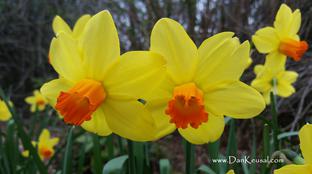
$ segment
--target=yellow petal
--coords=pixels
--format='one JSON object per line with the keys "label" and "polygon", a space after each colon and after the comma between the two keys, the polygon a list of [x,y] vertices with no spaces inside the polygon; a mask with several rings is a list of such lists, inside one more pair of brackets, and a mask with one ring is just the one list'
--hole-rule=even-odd
{"label": "yellow petal", "polygon": [[312,173],[312,169],[311,165],[287,165],[279,169],[275,170],[274,169],[274,174],[310,174]]}
{"label": "yellow petal", "polygon": [[291,84],[283,82],[279,82],[281,83],[278,83],[277,88],[277,95],[281,96],[282,97],[288,97],[294,93],[295,91],[295,89]]}
{"label": "yellow petal", "polygon": [[225,174],[235,174],[234,170],[230,170]]}
{"label": "yellow petal", "polygon": [[274,23],[274,27],[276,28],[277,32],[281,38],[289,37],[293,38],[296,34],[299,29],[301,21],[301,15],[298,11],[293,14],[291,9],[285,4],[281,4],[280,8],[277,13]]}
{"label": "yellow petal", "polygon": [[0,98],[0,121],[6,121],[10,119],[11,118],[11,114],[7,106],[4,101],[3,102]]}
{"label": "yellow petal", "polygon": [[107,98],[104,103],[103,106],[104,111],[108,125],[114,133],[118,134],[118,135],[131,140],[138,141],[149,141],[155,139],[156,131],[156,127],[153,119],[149,112],[145,108],[143,104],[139,102],[135,99],[121,100],[114,100]]}
{"label": "yellow petal", "polygon": [[294,37],[295,37],[298,32],[300,28],[301,22],[301,13],[299,9],[297,9],[297,11],[296,9],[292,15],[292,20],[290,25],[290,29],[289,31],[293,38]]}
{"label": "yellow petal", "polygon": [[222,116],[216,116],[210,113],[209,113],[208,117],[208,121],[205,123],[203,123],[196,129],[192,127],[189,127],[185,129],[179,128],[178,130],[181,135],[188,141],[194,144],[204,144],[209,142],[213,142],[219,139],[223,132],[225,124],[224,121],[224,117]]}
{"label": "yellow petal", "polygon": [[50,147],[54,147],[57,143],[58,145],[59,140],[59,139],[60,138],[57,137],[49,139],[48,146]]}
{"label": "yellow petal", "polygon": [[199,68],[196,74],[194,81],[201,87],[207,86],[207,85],[221,81],[228,80],[239,80],[243,72],[248,64],[249,58],[250,60],[249,54],[250,46],[248,41],[244,42],[241,46],[239,43],[234,37],[233,39],[229,39],[225,41],[223,45],[218,48],[208,57],[206,61],[199,63]]}
{"label": "yellow petal", "polygon": [[30,96],[25,98],[25,102],[29,104],[35,104],[36,100],[34,96]]}
{"label": "yellow petal", "polygon": [[82,60],[80,55],[79,52],[77,41],[67,34],[65,33],[60,33],[57,38],[53,38],[52,42],[51,42],[49,55],[50,57],[50,62],[51,64],[58,73],[60,76],[72,81],[77,81],[84,78],[85,74],[83,70]]}
{"label": "yellow petal", "polygon": [[50,133],[48,129],[43,129],[39,137],[39,141],[37,142],[42,143],[46,144],[49,140],[50,138]]}
{"label": "yellow petal", "polygon": [[92,15],[87,14],[82,16],[76,21],[73,31],[73,35],[75,38],[79,38],[82,34],[84,30],[86,23],[90,20],[91,16]]}
{"label": "yellow petal", "polygon": [[257,76],[261,74],[261,73],[264,69],[264,66],[262,65],[256,65],[254,68],[254,72]]}
{"label": "yellow petal", "polygon": [[307,124],[301,128],[299,132],[300,144],[300,148],[306,164],[311,164],[312,166],[312,153],[311,149],[312,143],[312,126],[311,124]]}
{"label": "yellow petal", "polygon": [[282,79],[280,80],[282,80],[289,83],[293,83],[297,80],[298,76],[298,73],[293,71],[285,71],[280,78]]}
{"label": "yellow petal", "polygon": [[149,51],[132,51],[126,53],[122,55],[119,63],[115,68],[111,68],[111,71],[108,71],[107,75],[104,81],[105,88],[111,97],[123,95],[129,95],[134,96],[137,98],[144,98],[146,94],[155,88],[157,88],[164,78],[166,74],[165,63],[164,59],[160,55],[153,53]]}
{"label": "yellow petal", "polygon": [[221,32],[223,33],[219,33],[203,41],[198,50],[199,56],[199,60],[200,58],[199,64],[201,64],[206,61],[211,59],[211,54],[226,41],[234,36],[234,33],[232,32]]}
{"label": "yellow petal", "polygon": [[146,108],[151,112],[152,116],[155,121],[156,127],[157,128],[156,135],[156,139],[162,138],[163,137],[173,132],[176,128],[175,124],[170,123],[170,116],[164,113],[167,107],[167,104],[170,99],[169,97],[166,98],[161,99],[149,100],[147,101]]}
{"label": "yellow petal", "polygon": [[266,27],[259,30],[252,36],[252,40],[255,45],[257,49],[260,53],[268,53],[273,51],[278,50],[279,44],[280,44],[280,40],[274,28],[270,27]]}
{"label": "yellow petal", "polygon": [[285,70],[285,66],[287,57],[286,56],[282,54],[277,51],[272,51],[274,52],[269,53],[266,57],[265,65],[264,66],[268,68],[272,71],[273,74],[275,74],[281,71],[283,71]]}
{"label": "yellow petal", "polygon": [[106,118],[102,108],[100,106],[92,115],[91,120],[83,122],[84,123],[80,126],[82,127],[86,130],[90,132],[92,132],[101,136],[107,136],[111,134],[112,132],[108,125],[107,124]]}
{"label": "yellow petal", "polygon": [[163,18],[158,21],[155,25],[152,31],[151,36],[151,45],[150,50],[154,52],[158,53],[164,57],[167,62],[168,73],[176,83],[182,83],[190,81],[193,78],[195,71],[198,59],[198,54],[196,45],[194,43],[188,35],[182,26],[177,22],[171,19],[167,18]]}
{"label": "yellow petal", "polygon": [[272,87],[271,83],[269,83],[271,82],[267,80],[262,78],[257,78],[253,80],[251,84],[251,86],[257,90],[257,91],[262,92],[270,91]]}
{"label": "yellow petal", "polygon": [[42,86],[40,90],[43,96],[47,99],[50,104],[50,105],[54,107],[56,103],[58,97],[61,91],[68,91],[74,84],[67,80],[63,78],[59,79],[56,79],[46,83]]}
{"label": "yellow petal", "polygon": [[70,34],[72,33],[72,31],[66,22],[59,16],[55,16],[53,20],[52,27],[54,32],[56,36],[60,33],[63,32]]}
{"label": "yellow petal", "polygon": [[27,150],[25,150],[21,153],[23,157],[28,158],[29,156],[29,151]]}
{"label": "yellow petal", "polygon": [[115,59],[119,58],[120,54],[119,40],[118,35],[113,19],[111,15],[108,11],[104,10],[91,17],[91,18],[86,25],[83,33],[81,37],[81,46],[83,49],[84,59],[84,63],[86,67],[88,77],[97,80],[102,81],[104,75],[107,68]]}
{"label": "yellow petal", "polygon": [[224,115],[229,116],[235,118],[239,118],[243,119],[250,118],[256,116],[263,111],[265,107],[265,103],[263,97],[253,88],[239,81],[230,81],[216,84],[210,89],[206,90],[204,101],[207,109],[217,115]]}

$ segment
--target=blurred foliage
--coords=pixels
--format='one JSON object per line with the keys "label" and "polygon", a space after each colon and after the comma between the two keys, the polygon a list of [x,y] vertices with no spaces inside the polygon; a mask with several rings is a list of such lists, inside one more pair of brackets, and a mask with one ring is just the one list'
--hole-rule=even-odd
{"label": "blurred foliage", "polygon": [[[59,15],[63,18],[72,26],[78,17],[86,13],[94,14],[104,9],[109,10],[114,18],[119,34],[122,52],[130,50],[149,49],[149,37],[153,26],[157,20],[163,17],[169,17],[181,22],[197,45],[206,38],[221,31],[234,31],[241,41],[249,39],[256,30],[263,26],[272,25],[275,14],[281,3],[286,3],[293,9],[299,8],[302,13],[302,25],[300,33],[302,39],[312,43],[312,0],[306,0],[185,0],[0,0],[0,86],[10,92],[10,96],[15,106],[24,113],[28,109],[24,102],[24,97],[31,94],[33,90],[39,88],[44,82],[54,78],[56,74],[48,62],[48,54],[50,41],[54,35],[51,24],[55,15]],[[296,84],[297,93],[285,100],[281,99],[278,103],[280,118],[281,131],[298,130],[299,122],[303,123],[311,119],[312,111],[312,55],[309,51],[300,63],[288,62],[288,69],[297,71],[301,76]],[[182,151],[174,145],[181,143],[173,136],[168,136],[157,145],[153,144],[151,148],[153,158],[158,157],[154,161],[170,156],[175,171],[182,166],[174,161],[183,161],[183,156],[175,154]],[[262,131],[248,132],[254,126],[262,130],[262,124],[257,119],[252,125],[250,120],[239,121],[236,132],[239,155],[244,151],[251,151],[254,142],[261,143],[262,140],[249,141],[252,133],[257,137],[262,137]],[[83,135],[86,137],[77,139],[78,144],[74,150],[82,149],[86,154],[91,152],[95,142],[90,135]],[[74,154],[75,160],[73,166],[77,166],[78,174],[86,170],[83,164],[90,159],[90,155]],[[256,50],[252,51],[253,65],[263,62],[263,55],[259,55]],[[202,154],[197,163],[207,162],[208,157],[204,155],[208,149],[196,149],[197,153]],[[248,68],[242,79],[248,83],[253,77],[252,68]],[[220,150],[227,151],[226,140],[220,144]],[[57,121],[48,120],[45,124],[51,123],[55,126]],[[165,160],[161,165],[168,169]],[[99,141],[101,147],[106,142]],[[59,130],[57,134],[61,134],[63,130]],[[202,170],[208,170],[203,165]],[[104,157],[109,156],[106,151]],[[222,137],[230,137],[226,134]],[[96,165],[93,161],[92,165]]]}

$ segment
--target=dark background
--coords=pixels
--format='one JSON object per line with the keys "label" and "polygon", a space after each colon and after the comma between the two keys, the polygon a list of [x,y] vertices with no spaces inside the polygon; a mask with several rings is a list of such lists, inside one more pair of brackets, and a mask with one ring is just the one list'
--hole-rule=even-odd
{"label": "dark background", "polygon": [[[198,46],[206,38],[223,31],[234,31],[241,41],[249,40],[256,30],[265,26],[272,25],[277,11],[281,3],[285,3],[293,9],[300,8],[302,15],[302,23],[300,34],[302,39],[312,44],[312,0],[290,0],[286,1],[278,0],[153,0],[126,0],[122,1],[114,0],[25,0],[0,0],[0,86],[11,93],[11,98],[18,109],[27,114],[28,107],[24,102],[24,98],[32,93],[33,89],[38,89],[45,82],[56,77],[56,73],[48,63],[48,52],[50,41],[54,35],[52,29],[52,21],[55,15],[59,15],[72,26],[79,17],[85,13],[94,14],[105,9],[110,11],[115,21],[119,34],[122,52],[130,50],[148,49],[150,32],[156,21],[163,17],[169,17],[178,21],[182,24]],[[287,69],[296,71],[300,74],[295,86],[297,92],[287,99],[280,99],[278,103],[279,107],[279,120],[283,131],[297,130],[307,121],[311,120],[312,108],[312,53],[308,52],[299,63],[288,60]],[[238,121],[238,128],[237,133],[239,149],[243,151],[250,151],[250,138],[252,127],[259,131],[253,132],[257,135],[262,136],[262,124],[257,120]],[[168,152],[167,157],[177,161],[181,161],[180,151],[174,147],[175,142],[181,141],[174,136],[169,136],[158,143]],[[253,48],[252,55],[254,62],[241,79],[249,84],[254,77],[252,70],[254,65],[264,61],[264,56],[259,54]],[[227,129],[222,142],[226,144]],[[202,163],[204,159],[199,156],[198,163]],[[180,171],[179,166],[174,164],[175,169]],[[199,147],[198,151],[206,150]]]}

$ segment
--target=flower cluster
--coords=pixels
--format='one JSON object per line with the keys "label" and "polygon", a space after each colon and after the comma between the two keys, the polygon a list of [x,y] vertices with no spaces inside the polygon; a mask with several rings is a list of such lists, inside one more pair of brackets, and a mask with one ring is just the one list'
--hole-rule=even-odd
{"label": "flower cluster", "polygon": [[298,76],[297,72],[285,70],[287,57],[289,57],[296,61],[299,61],[308,48],[308,45],[306,41],[300,41],[299,35],[297,34],[300,28],[301,22],[301,14],[298,9],[293,12],[286,4],[282,4],[280,8],[277,13],[274,23],[274,27],[265,27],[261,29],[256,32],[252,39],[258,51],[261,53],[267,54],[264,65],[258,65],[253,69],[256,75],[256,79],[250,84],[265,96],[264,97],[267,104],[270,104],[270,93],[272,92],[276,95],[283,97],[288,97],[296,91],[292,85],[296,80]]}

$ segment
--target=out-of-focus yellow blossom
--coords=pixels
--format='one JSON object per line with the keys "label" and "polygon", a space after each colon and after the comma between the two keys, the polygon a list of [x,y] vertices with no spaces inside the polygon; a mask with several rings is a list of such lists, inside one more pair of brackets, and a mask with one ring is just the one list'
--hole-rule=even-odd
{"label": "out-of-focus yellow blossom", "polygon": [[235,174],[234,170],[230,170],[225,174]]}
{"label": "out-of-focus yellow blossom", "polygon": [[37,111],[36,110],[36,108],[40,111],[44,110],[46,106],[48,103],[46,99],[39,91],[40,90],[36,90],[33,92],[33,96],[28,96],[30,97],[25,98],[25,102],[31,105],[30,111],[33,112]]}
{"label": "out-of-focus yellow blossom", "polygon": [[0,99],[0,121],[6,121],[10,119],[11,118],[11,114],[6,104],[3,100]]}
{"label": "out-of-focus yellow blossom", "polygon": [[308,44],[304,41],[300,41],[300,37],[297,34],[300,28],[301,22],[301,14],[299,8],[293,12],[286,4],[282,4],[279,9],[276,16],[274,23],[274,27],[266,27],[261,29],[256,32],[252,39],[257,49],[261,53],[268,53],[268,56],[266,58],[266,64],[275,68],[285,66],[286,58],[288,56],[292,58],[296,61],[299,61],[304,53],[308,50]]}
{"label": "out-of-focus yellow blossom", "polygon": [[312,125],[308,124],[304,126],[303,126],[299,132],[300,146],[302,154],[304,158],[305,163],[302,165],[294,165],[296,164],[287,165],[281,168],[274,171],[274,174],[312,174],[312,153],[311,149],[312,145]]}
{"label": "out-of-focus yellow blossom", "polygon": [[163,18],[156,23],[152,31],[150,52],[160,54],[167,62],[167,76],[162,82],[159,87],[146,96],[147,102],[146,106],[152,113],[158,128],[158,133],[157,138],[163,137],[177,129],[185,139],[194,144],[201,144],[215,141],[222,135],[224,128],[224,114],[233,118],[247,119],[257,115],[265,108],[265,103],[261,94],[251,87],[239,81],[242,74],[248,63],[250,47],[248,40],[241,45],[237,37],[233,37],[234,33],[226,32],[218,34],[207,39],[197,48],[196,46],[179,23],[171,19]]}
{"label": "out-of-focus yellow blossom", "polygon": [[295,89],[292,85],[296,80],[298,76],[297,72],[291,71],[285,71],[284,68],[276,69],[272,67],[265,65],[266,66],[261,65],[257,65],[254,69],[255,75],[256,73],[256,78],[252,81],[251,86],[252,86],[260,92],[263,96],[267,104],[270,104],[270,93],[272,92],[277,95],[283,97],[288,97],[294,93]]}
{"label": "out-of-focus yellow blossom", "polygon": [[55,16],[53,20],[52,27],[55,34],[57,36],[59,33],[64,32],[70,35],[75,38],[79,39],[82,34],[86,24],[90,19],[91,17],[91,15],[87,14],[83,15],[76,21],[76,22],[73,28],[73,29],[59,16]]}
{"label": "out-of-focus yellow blossom", "polygon": [[41,89],[42,94],[47,97],[50,103],[63,117],[65,122],[74,125],[80,125],[88,131],[104,136],[114,133],[132,140],[141,141],[145,141],[153,139],[156,130],[154,121],[151,116],[142,103],[137,100],[145,93],[156,87],[165,72],[165,62],[161,56],[153,53],[138,51],[125,53],[120,57],[120,51],[118,34],[112,17],[108,11],[102,11],[92,17],[87,23],[81,37],[78,41],[64,31],[51,41],[50,52],[51,64],[61,78],[46,83]]}
{"label": "out-of-focus yellow blossom", "polygon": [[[52,138],[51,139],[50,133],[48,129],[43,129],[43,130],[40,135],[39,138],[38,142],[32,141],[33,146],[37,146],[38,153],[41,159],[43,160],[47,160],[51,158],[54,154],[54,146],[59,143],[59,138],[56,137]],[[24,157],[28,157],[29,156],[29,152],[30,151],[26,150],[22,152],[22,154]]]}

